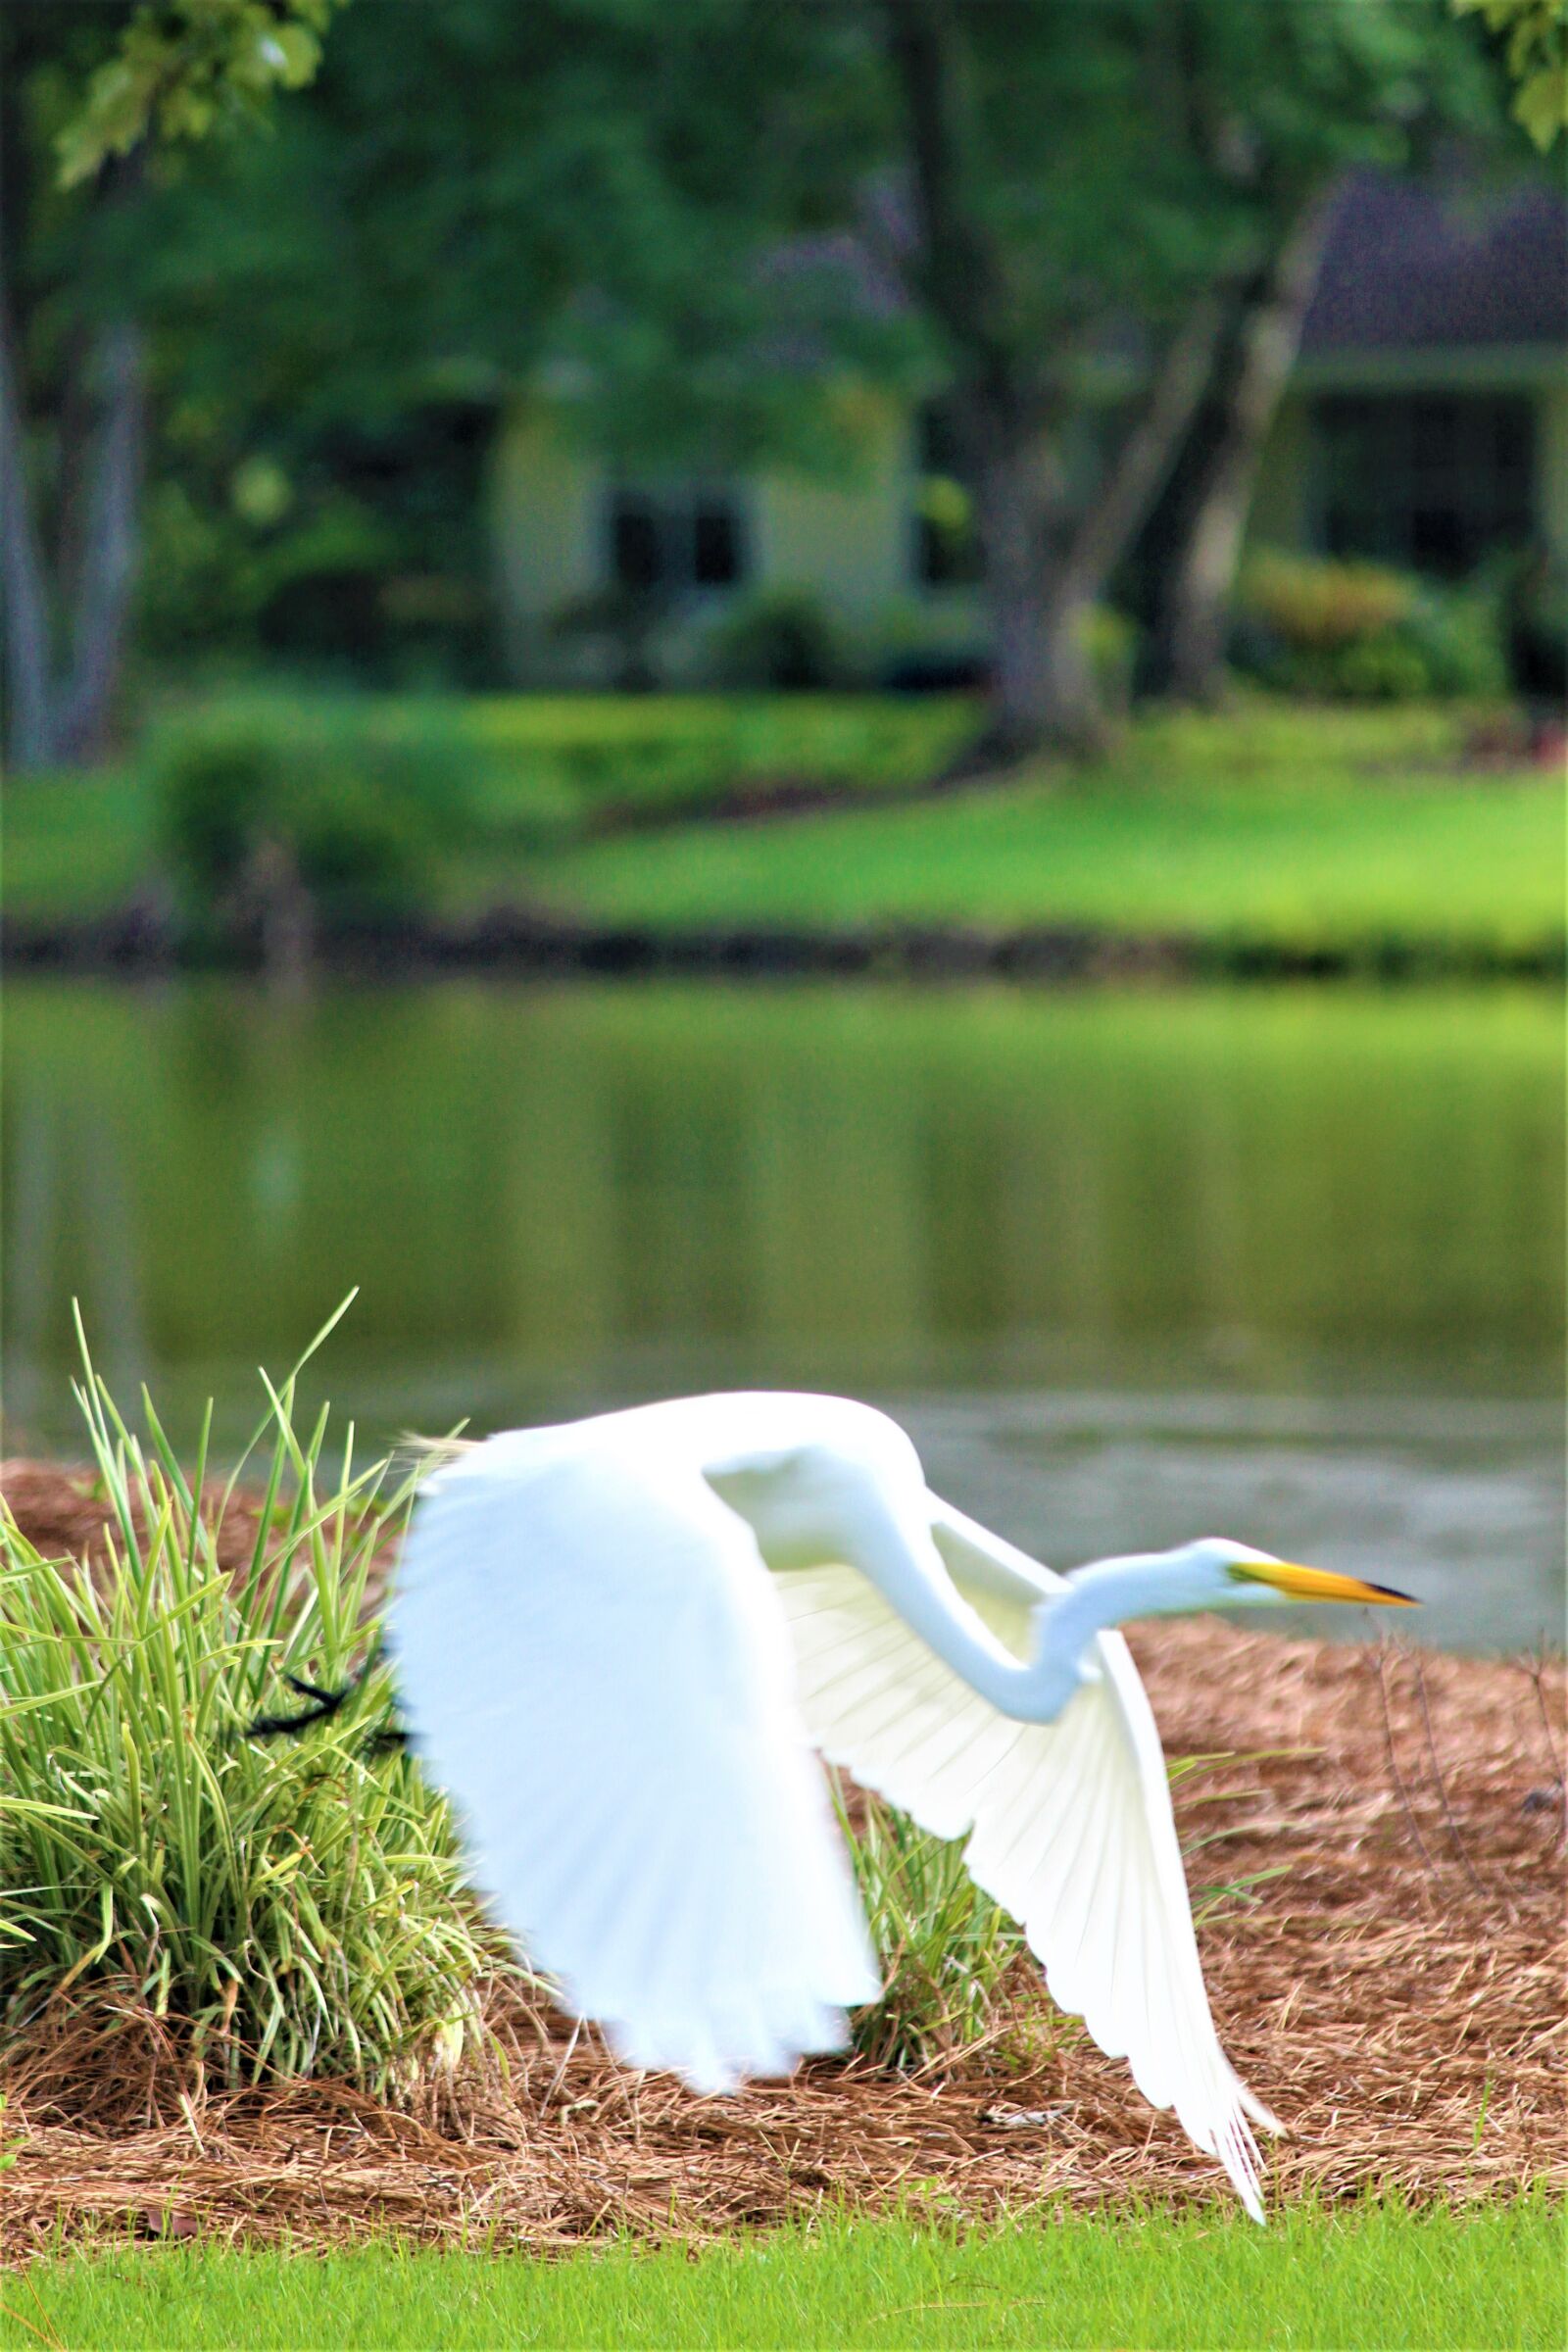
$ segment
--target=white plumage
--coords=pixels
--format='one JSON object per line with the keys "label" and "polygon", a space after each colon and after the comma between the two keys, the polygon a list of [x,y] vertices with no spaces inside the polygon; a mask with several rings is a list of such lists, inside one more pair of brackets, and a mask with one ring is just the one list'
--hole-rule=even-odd
{"label": "white plumage", "polygon": [[845,2007],[876,1999],[880,1986],[848,1863],[791,1690],[788,1637],[779,1603],[746,1525],[690,1473],[647,1459],[629,1467],[587,1451],[553,1460],[502,1439],[433,1481],[406,1552],[394,1615],[401,1691],[416,1738],[466,1818],[476,1882],[536,1962],[558,1980],[567,2008],[601,2022],[616,2051],[632,2065],[673,2069],[700,2090],[729,2089],[745,2075],[786,2073],[803,2053],[839,2043]]}
{"label": "white plumage", "polygon": [[1250,2212],[1260,2219],[1258,2156],[1247,2118],[1277,2128],[1222,2055],[1206,2002],[1157,1732],[1115,1619],[1134,1612],[1299,1594],[1305,1577],[1320,1597],[1396,1597],[1216,1541],[1058,1577],[931,1495],[906,1434],[865,1405],[815,1396],[746,1395],[681,1400],[489,1440],[432,1474],[416,1509],[391,1611],[400,1688],[416,1746],[461,1810],[478,1886],[573,2013],[596,2019],[627,2063],[677,2072],[698,2091],[717,2091],[844,2042],[846,2009],[877,1998],[881,1984],[815,1749],[944,1838],[963,1836],[969,1872],[1022,1926],[1054,1996],[1226,2170]]}
{"label": "white plumage", "polygon": [[[1236,2077],[1219,2046],[1205,1996],[1159,1741],[1142,1684],[1122,1637],[1110,1631],[1095,1638],[1096,1679],[1083,1683],[1054,1724],[1021,1723],[996,1711],[924,1648],[864,1581],[837,1567],[781,1579],[797,1645],[802,1708],[823,1754],[942,1837],[967,1836],[963,1861],[977,1884],[1021,1925],[1058,2007],[1081,2018],[1103,2052],[1128,2059],[1137,2086],[1154,2108],[1172,2108],[1196,2145],[1220,2158],[1250,2211],[1257,2212],[1258,2155],[1245,2117],[1280,2128]],[[868,1662],[840,1680],[846,1652]],[[1047,1573],[1027,1562],[1037,1592]]]}

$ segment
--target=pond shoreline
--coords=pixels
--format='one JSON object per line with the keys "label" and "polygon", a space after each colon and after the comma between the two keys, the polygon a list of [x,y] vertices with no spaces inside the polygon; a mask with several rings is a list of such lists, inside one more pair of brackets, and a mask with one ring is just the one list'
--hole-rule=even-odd
{"label": "pond shoreline", "polygon": [[581,921],[522,905],[502,904],[462,919],[407,917],[335,922],[316,930],[292,923],[281,943],[258,922],[236,927],[221,939],[194,939],[162,903],[140,899],[92,918],[44,920],[11,917],[0,930],[0,970],[16,973],[138,977],[204,972],[261,975],[310,970],[368,979],[460,973],[607,978],[680,977],[946,981],[1004,979],[1038,985],[1131,979],[1158,981],[1559,981],[1568,967],[1568,943],[1559,935],[1509,945],[1391,933],[1298,944],[1246,933],[1200,937],[1056,923],[1000,927],[892,921],[846,927],[751,924],[668,925]]}

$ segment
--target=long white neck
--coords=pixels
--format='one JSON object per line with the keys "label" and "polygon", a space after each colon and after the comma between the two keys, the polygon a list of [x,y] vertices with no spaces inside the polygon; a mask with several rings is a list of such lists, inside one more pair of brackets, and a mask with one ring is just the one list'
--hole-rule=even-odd
{"label": "long white neck", "polygon": [[[1023,1721],[1051,1721],[1079,1688],[1084,1652],[1099,1631],[1141,1613],[1200,1605],[1208,1593],[1183,1575],[1179,1555],[1152,1553],[1100,1561],[1058,1584],[1024,1554],[919,1488],[912,1496],[899,1480],[867,1477],[863,1466],[827,1447],[803,1446],[778,1456],[723,1454],[705,1463],[704,1477],[720,1499],[750,1524],[764,1558],[776,1571],[840,1561],[858,1568],[941,1659],[999,1710]],[[1003,1577],[1003,1590],[1016,1602],[1019,1585],[1036,1584],[1042,1597],[1032,1612],[1031,1655],[1021,1659],[1002,1642],[952,1580],[941,1544],[957,1550],[972,1578]]]}
{"label": "long white neck", "polygon": [[[1192,1608],[1205,1598],[1168,1552],[1102,1560],[1074,1573],[1033,1609],[1031,1652],[1026,1661],[1013,1656],[953,1586],[932,1547],[905,1542],[878,1542],[874,1537],[856,1547],[856,1562],[917,1634],[974,1690],[1002,1712],[1021,1721],[1053,1722],[1082,1684],[1085,1653],[1098,1633],[1136,1616]],[[984,1533],[965,1522],[974,1537]]]}
{"label": "long white neck", "polygon": [[1097,1562],[1071,1574],[1060,1591],[1033,1614],[1035,1644],[1030,1666],[1029,1719],[1052,1721],[1079,1686],[1087,1649],[1098,1634],[1138,1616],[1178,1612],[1192,1608],[1198,1595],[1187,1589],[1169,1552],[1120,1556]]}

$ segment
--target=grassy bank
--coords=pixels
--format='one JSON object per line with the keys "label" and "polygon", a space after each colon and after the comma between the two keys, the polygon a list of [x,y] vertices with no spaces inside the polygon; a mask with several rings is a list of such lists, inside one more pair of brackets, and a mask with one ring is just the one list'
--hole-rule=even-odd
{"label": "grassy bank", "polygon": [[[1466,718],[1451,708],[1326,709],[1253,699],[1227,715],[1154,714],[1135,722],[1110,757],[1093,763],[1049,762],[955,793],[920,789],[959,748],[973,715],[958,701],[928,705],[809,698],[648,702],[520,699],[454,707],[421,741],[456,797],[389,904],[403,929],[462,937],[489,908],[522,907],[568,932],[849,940],[920,929],[985,940],[1053,932],[1168,943],[1200,961],[1471,968],[1550,964],[1562,955],[1563,801],[1554,774],[1465,766]],[[43,779],[12,788],[4,907],[19,939],[42,927],[88,923],[169,887],[156,782],[147,764],[86,778]]]}
{"label": "grassy bank", "polygon": [[716,810],[789,805],[803,798],[879,801],[916,790],[960,751],[976,727],[976,705],[966,696],[905,700],[867,696],[519,696],[433,702],[388,697],[297,701],[271,691],[196,706],[154,725],[136,755],[101,770],[17,779],[10,788],[4,895],[5,911],[24,920],[94,917],[148,889],[170,863],[162,788],[183,746],[215,726],[224,741],[287,774],[306,744],[336,737],[345,776],[364,746],[384,778],[391,758],[414,749],[421,762],[420,788],[437,804],[435,853],[423,874],[431,908],[526,886],[536,860],[601,831],[698,821]]}
{"label": "grassy bank", "polygon": [[619,923],[857,927],[892,922],[1000,930],[1055,924],[1210,943],[1261,942],[1300,955],[1353,952],[1384,940],[1508,954],[1561,937],[1562,797],[1556,777],[1455,773],[1459,732],[1446,715],[1411,711],[1344,713],[1259,704],[1233,717],[1158,716],[1140,722],[1110,760],[1092,768],[1039,767],[985,792],[812,816],[775,827],[732,826],[589,844],[560,853],[535,875],[552,906]]}
{"label": "grassy bank", "polygon": [[89,2348],[357,2347],[540,2345],[559,2347],[1551,2347],[1561,2344],[1565,2323],[1562,2209],[1540,2198],[1460,2214],[1374,2202],[1334,2216],[1297,2207],[1262,2233],[1244,2222],[1159,2215],[1130,2222],[1054,2218],[959,2233],[900,2219],[848,2221],[692,2250],[676,2244],[650,2252],[619,2243],[552,2263],[473,2252],[432,2254],[382,2242],[310,2261],[287,2253],[189,2246],[45,2261],[0,2286],[0,2328],[9,2340]]}

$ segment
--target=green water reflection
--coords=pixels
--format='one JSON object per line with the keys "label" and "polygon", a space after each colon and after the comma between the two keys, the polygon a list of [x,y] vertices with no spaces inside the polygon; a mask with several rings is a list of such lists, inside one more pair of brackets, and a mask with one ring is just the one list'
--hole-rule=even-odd
{"label": "green water reflection", "polygon": [[328,990],[295,1004],[220,982],[148,991],[18,982],[7,990],[5,1057],[6,1365],[13,1443],[70,1437],[68,1298],[78,1293],[107,1369],[119,1380],[147,1375],[180,1414],[213,1389],[227,1436],[253,1411],[256,1363],[282,1364],[353,1283],[362,1295],[325,1359],[322,1387],[379,1430],[473,1415],[480,1426],[694,1386],[742,1383],[838,1387],[931,1404],[977,1394],[1544,1399],[1558,1390],[1563,1304],[1560,1022],[1541,993],[1053,993],[455,986]]}

